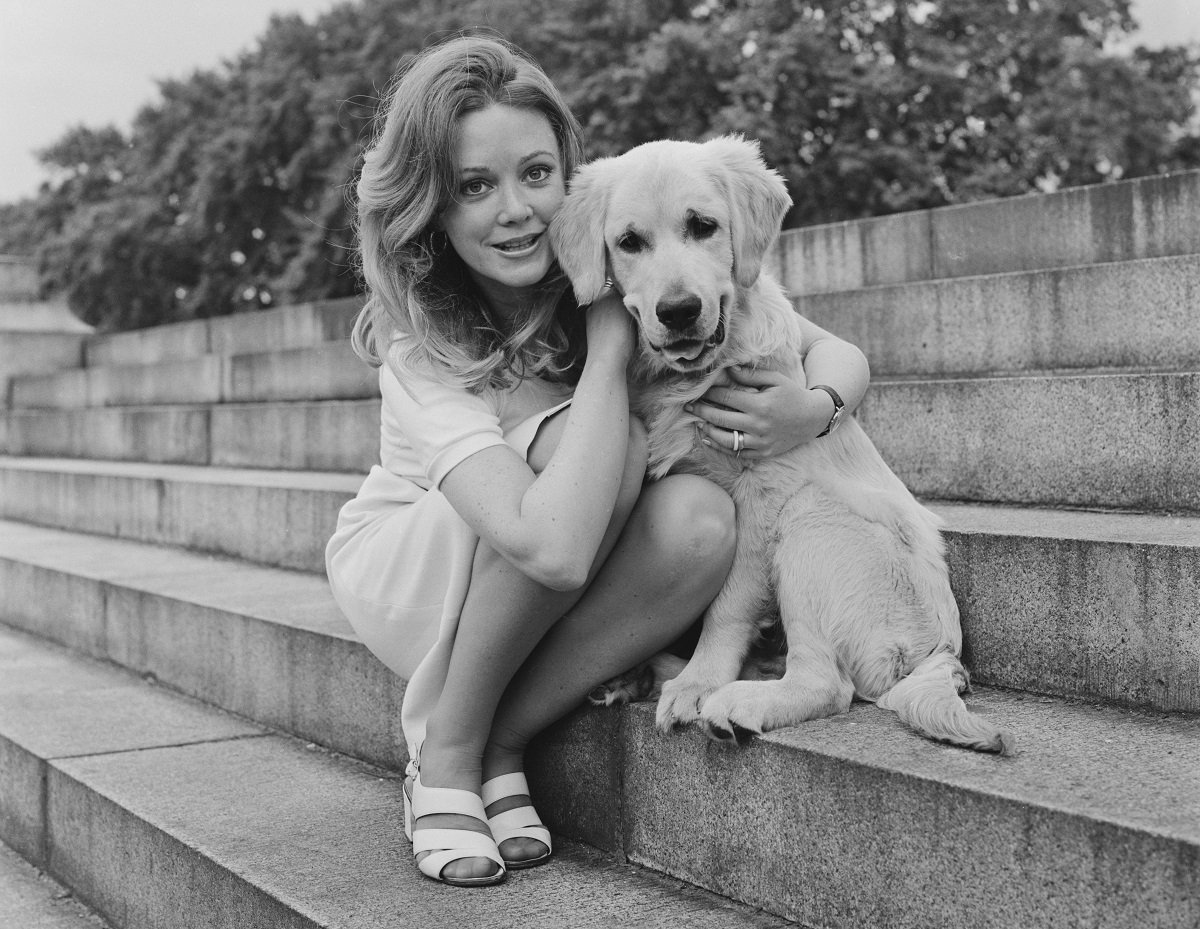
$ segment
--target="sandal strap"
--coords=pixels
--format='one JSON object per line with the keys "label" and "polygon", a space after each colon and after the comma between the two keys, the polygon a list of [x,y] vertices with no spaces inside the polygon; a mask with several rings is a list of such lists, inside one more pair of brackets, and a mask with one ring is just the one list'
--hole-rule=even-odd
{"label": "sandal strap", "polygon": [[422,784],[419,775],[414,780],[412,795],[413,814],[415,818],[437,814],[456,814],[470,816],[483,822],[487,821],[484,805],[479,795],[467,790],[448,788],[427,787]]}
{"label": "sandal strap", "polygon": [[[439,880],[446,865],[459,860],[478,857],[486,858],[495,863],[503,875],[505,863],[491,834],[477,832],[470,829],[429,827],[412,830],[413,855],[428,852],[418,863],[419,870],[427,876]],[[451,788],[433,788],[422,785],[418,774],[413,780],[410,801],[414,820],[437,814],[455,814],[469,816],[483,823],[488,823],[481,798],[470,791]]]}
{"label": "sandal strap", "polygon": [[[550,834],[532,805],[527,804],[487,817],[493,836],[497,844],[513,838],[527,838],[542,842],[548,849],[552,846]],[[529,796],[528,780],[523,772],[518,771],[492,778],[482,785],[482,797],[485,808],[502,799],[517,796]]]}
{"label": "sandal strap", "polygon": [[518,771],[492,778],[483,784],[481,790],[483,806],[488,806],[497,801],[512,796],[529,795],[529,788],[525,773]]}
{"label": "sandal strap", "polygon": [[552,847],[550,832],[544,825],[533,807],[528,805],[509,810],[495,815],[489,818],[492,835],[498,845],[509,839],[516,838],[525,838],[537,840],[546,845],[548,849]]}

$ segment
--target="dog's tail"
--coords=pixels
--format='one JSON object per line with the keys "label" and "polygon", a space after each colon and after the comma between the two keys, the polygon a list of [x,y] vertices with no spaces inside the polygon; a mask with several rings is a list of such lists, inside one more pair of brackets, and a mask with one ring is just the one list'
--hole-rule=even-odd
{"label": "dog's tail", "polygon": [[877,706],[896,712],[904,723],[928,738],[976,750],[1009,755],[1016,751],[1015,737],[970,711],[959,695],[969,688],[969,676],[956,655],[940,650],[920,662],[910,673],[877,699]]}

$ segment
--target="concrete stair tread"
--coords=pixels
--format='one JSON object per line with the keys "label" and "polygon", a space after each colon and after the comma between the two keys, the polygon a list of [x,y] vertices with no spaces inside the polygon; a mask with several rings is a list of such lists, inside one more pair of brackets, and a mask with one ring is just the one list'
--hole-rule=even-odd
{"label": "concrete stair tread", "polygon": [[378,396],[378,374],[355,356],[348,340],[342,339],[309,346],[227,354],[207,353],[166,361],[78,367],[38,374],[22,374],[11,379],[9,403],[15,408],[66,408],[195,403],[230,403],[327,398],[351,399]]}
{"label": "concrete stair tread", "polygon": [[[172,926],[254,925],[256,929],[287,925],[374,929],[382,925],[447,926],[612,926],[783,927],[786,922],[651,872],[613,862],[578,844],[560,839],[554,864],[514,876],[503,886],[481,894],[453,890],[419,876],[402,832],[399,777],[269,732],[109,668],[56,650],[30,637],[0,632],[0,755],[31,757],[45,771],[44,829],[29,816],[23,833],[3,819],[29,856],[43,864],[99,910],[124,924],[161,925],[151,914],[176,911]],[[37,792],[37,771],[19,787]]]}
{"label": "concrete stair tread", "polygon": [[1084,541],[1163,545],[1200,549],[1200,517],[1193,515],[1158,514],[990,505],[944,501],[925,501],[927,505],[941,516],[947,530],[954,532]]}
{"label": "concrete stair tread", "polygon": [[357,641],[356,635],[332,599],[327,581],[322,575],[260,565],[235,559],[111,537],[76,533],[0,520],[0,558],[18,559],[23,563],[218,610],[236,611],[266,621],[328,636]]}
{"label": "concrete stair tread", "polygon": [[[918,866],[918,882],[952,881],[954,906],[971,912],[973,926],[1056,925],[1056,905],[1077,907],[1108,880],[1113,858],[1164,907],[1179,909],[1178,888],[1161,887],[1196,871],[1171,862],[1200,854],[1200,792],[1195,791],[1195,772],[1200,769],[1200,725],[1195,715],[1136,711],[981,687],[968,703],[1016,733],[1022,751],[1004,760],[938,745],[911,734],[890,714],[860,703],[848,714],[773,733],[735,751],[714,746],[694,730],[666,737],[653,727],[653,707],[643,704],[617,711],[582,710],[555,729],[532,757],[530,775],[552,825],[630,859],[809,924],[884,925],[889,921],[869,914],[843,923],[813,914],[859,896],[896,906],[907,875]],[[1,556],[107,577],[107,634],[119,637],[117,617],[146,606],[120,593],[130,587],[161,591],[163,608],[127,633],[139,644],[157,615],[165,626],[156,659],[131,653],[130,668],[171,685],[181,660],[190,655],[206,679],[221,673],[228,660],[243,661],[252,680],[273,665],[289,711],[267,710],[271,724],[294,732],[302,696],[335,716],[321,732],[301,732],[356,754],[364,743],[346,735],[356,717],[375,715],[375,742],[391,737],[400,697],[372,678],[372,668],[396,682],[345,630],[320,631],[323,621],[336,626],[335,610],[320,578],[221,561],[189,553],[150,546],[0,523]],[[55,711],[43,696],[27,705],[128,754],[137,745],[108,725],[88,725],[85,710],[119,713],[126,700],[86,696],[111,669],[91,662],[92,674],[70,674]],[[245,647],[250,640],[213,614],[191,615],[187,599],[202,599],[265,617],[260,622],[285,632],[290,623],[315,629],[312,649],[289,644],[264,654]],[[255,722],[218,714],[225,731],[181,712],[162,728],[203,753],[214,739],[257,740],[244,729]],[[996,899],[1011,908],[1014,889],[1035,874],[1052,884],[1052,904],[1028,896],[1033,915],[1006,911],[1005,922],[980,915]],[[43,685],[59,651],[23,678],[0,672],[0,688]],[[307,618],[271,596],[289,579],[299,582],[292,603],[309,602]],[[23,728],[27,738],[47,745],[53,728],[36,721]],[[294,681],[287,666],[313,650],[318,658]],[[878,899],[859,884],[892,871]],[[269,702],[260,692],[238,710],[255,717]],[[929,911],[923,911],[897,924],[930,924]],[[209,645],[204,653],[185,630],[195,628]],[[336,678],[350,697],[319,688]],[[394,755],[382,760],[395,772],[405,760]],[[361,753],[383,758],[387,751],[374,744]],[[928,817],[939,818],[937,829],[913,825]],[[898,840],[910,851],[898,856],[887,847]],[[362,696],[372,697],[354,706],[330,707]],[[856,819],[853,811],[865,803],[873,812]],[[196,756],[182,767],[212,764]],[[761,874],[767,855],[773,877]],[[804,833],[804,844],[786,836]]]}
{"label": "concrete stair tread", "polygon": [[[299,492],[207,484],[195,488],[221,492],[212,497],[157,477],[147,482],[145,508],[121,481],[96,483],[96,507],[112,496],[116,504],[86,524],[67,515],[19,517],[27,522],[0,521],[0,598],[27,629],[54,621],[54,637],[162,676],[197,695],[213,694],[249,707],[273,706],[280,726],[312,727],[311,737],[327,740],[351,737],[387,750],[389,732],[364,733],[349,720],[362,716],[363,701],[385,709],[400,699],[341,620],[323,581],[323,551],[338,507],[353,490]],[[967,662],[978,682],[1167,710],[1200,712],[1200,649],[1194,614],[1200,565],[1200,516],[1052,509],[929,501],[943,518],[952,583],[959,598]],[[336,694],[327,635],[347,636],[335,659],[372,685],[360,692]],[[250,666],[255,655],[268,662],[292,661],[304,669],[268,685]],[[274,543],[230,545],[228,535],[243,524]],[[322,502],[320,519],[312,523],[305,499],[315,494]],[[240,513],[237,522],[203,515],[212,509]],[[277,508],[301,507],[296,518],[284,516]],[[227,650],[227,636],[242,643],[240,652]],[[44,616],[56,608],[71,621]],[[136,618],[120,616],[118,603]]]}
{"label": "concrete stair tread", "polygon": [[1193,311],[1200,282],[1200,254],[903,283],[884,284],[847,291],[793,297],[798,312],[861,347],[878,375],[907,375],[1060,369],[1193,368],[1200,349],[1200,332],[1194,324]]}
{"label": "concrete stair tread", "polygon": [[362,298],[342,298],[286,306],[225,316],[163,324],[142,329],[98,335],[88,341],[86,355],[89,365],[104,365],[175,360],[206,354],[231,354],[303,347],[348,337],[353,318],[362,303]]}
{"label": "concrete stair tread", "polygon": [[[1200,791],[1194,791],[1193,775],[1200,770],[1200,721],[1195,716],[1098,707],[1088,703],[986,687],[970,701],[973,707],[1009,725],[1027,748],[1016,758],[981,764],[972,752],[927,752],[921,739],[909,739],[891,714],[858,704],[850,715],[772,733],[767,739],[780,746],[820,752],[847,762],[943,780],[965,788],[1029,800],[1029,794],[1073,812],[1100,815],[1115,795],[1127,793],[1128,820],[1151,828],[1158,796],[1171,796],[1170,817],[1181,817],[1200,841]],[[0,557],[23,560],[190,602],[249,613],[262,620],[352,641],[357,637],[339,614],[323,578],[146,545],[0,522]],[[1174,750],[1178,782],[1165,770],[1158,790],[1142,797],[1128,785],[1144,782],[1146,761]],[[1079,806],[1078,784],[1060,777],[1063,767],[1088,766],[1099,751],[1107,757],[1104,768],[1087,772],[1092,782],[1102,779],[1104,786]],[[881,752],[880,745],[894,741],[895,752]],[[309,603],[311,610],[297,614],[297,604]],[[1141,770],[1143,779],[1130,781],[1134,769]],[[283,599],[279,593],[289,585],[295,588]]]}
{"label": "concrete stair tread", "polygon": [[179,404],[12,410],[0,413],[0,444],[6,431],[8,454],[44,457],[84,457],[102,460],[129,460],[226,466],[365,473],[379,458],[379,399],[206,404]]}
{"label": "concrete stair tread", "polygon": [[[1138,268],[1163,268],[1200,266],[1200,252],[1119,259],[1104,262],[1090,261],[1079,261],[1068,264],[1057,264],[1047,267],[1006,269],[959,275],[904,281],[870,283],[854,288],[853,292],[866,294],[887,291],[897,288],[921,288],[930,285],[955,285],[984,280],[1018,279],[1041,275],[1068,274],[1099,268],[1110,270],[1123,267]],[[820,294],[805,294],[801,296],[824,296],[829,293],[844,293],[848,291],[834,291]]]}
{"label": "concrete stair tread", "polygon": [[[29,636],[0,630],[0,741],[49,763],[49,842],[17,836],[24,855],[49,847],[47,866],[102,912],[112,912],[80,871],[107,870],[105,848],[73,849],[76,829],[94,843],[125,844],[121,863],[140,857],[108,812],[83,809],[98,804],[168,836],[172,844],[203,851],[205,866],[231,870],[272,898],[326,925],[370,926],[384,908],[464,902],[416,876],[400,836],[397,776],[319,751],[127,676],[120,671],[64,653]],[[1037,822],[1056,833],[1084,829],[1107,835],[1111,845],[1149,845],[1164,855],[1195,856],[1200,850],[1200,801],[1194,775],[1200,768],[1200,730],[1194,717],[1133,712],[983,689],[969,699],[973,709],[1011,727],[1023,742],[1014,758],[984,756],[928,742],[908,732],[887,712],[857,704],[849,714],[770,734],[741,749],[718,749],[694,731],[667,737],[653,729],[651,706],[584,711],[566,725],[593,742],[592,722],[618,716],[626,718],[595,751],[625,760],[624,796],[598,799],[621,805],[635,860],[654,865],[657,856],[638,845],[653,828],[696,873],[678,875],[700,883],[720,881],[710,849],[693,849],[681,839],[690,830],[739,828],[730,868],[762,869],[780,851],[778,831],[823,805],[868,804],[909,791],[934,792],[948,816]],[[538,891],[518,882],[563,881],[585,896],[616,867],[564,842],[558,864],[511,881],[512,890]],[[844,834],[817,829],[787,855],[817,866],[831,856],[870,857],[875,837],[847,824]],[[910,855],[937,855],[954,842],[947,825],[912,836]],[[631,898],[679,886],[655,877],[648,886],[611,892],[618,910],[605,907],[605,916],[618,919]],[[353,885],[352,874],[370,891],[339,921],[333,917]],[[965,865],[955,884],[969,898],[987,878]],[[829,783],[813,783],[801,772],[814,766],[828,772]],[[837,787],[862,778],[876,786],[865,796],[860,785]],[[104,816],[104,828],[80,823],[88,815]],[[815,891],[802,882],[791,890],[801,896]],[[1174,875],[1196,885],[1195,870]],[[1069,845],[1055,853],[1076,856],[1082,850]],[[1188,903],[1159,901],[1173,911]]]}
{"label": "concrete stair tread", "polygon": [[918,373],[908,374],[883,374],[871,377],[871,388],[894,384],[912,385],[917,384],[948,385],[960,382],[1015,381],[1036,381],[1072,379],[1082,381],[1090,379],[1191,377],[1196,375],[1200,366],[1200,361],[1195,367],[1165,366],[1161,367],[1145,366],[1057,368],[1010,370],[992,370],[943,374]]}
{"label": "concrete stair tread", "polygon": [[796,294],[839,292],[871,285],[977,276],[1000,272],[1105,264],[1157,257],[1200,253],[1200,238],[1193,220],[1200,201],[1200,171],[1188,171],[1056,191],[975,202],[783,231],[778,248],[769,256],[768,264]]}
{"label": "concrete stair tread", "polygon": [[254,487],[278,487],[298,489],[345,491],[353,495],[361,485],[364,475],[335,472],[216,467],[212,466],[126,461],[110,461],[82,458],[43,458],[31,456],[0,456],[0,469],[168,481],[204,484],[223,484]]}
{"label": "concrete stair tread", "polygon": [[77,901],[67,889],[32,866],[4,844],[0,842],[0,925],[12,929],[107,929],[108,924]]}

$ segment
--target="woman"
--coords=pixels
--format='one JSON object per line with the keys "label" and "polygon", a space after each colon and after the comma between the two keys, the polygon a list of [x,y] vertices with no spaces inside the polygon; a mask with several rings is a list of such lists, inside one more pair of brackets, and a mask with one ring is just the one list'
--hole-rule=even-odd
{"label": "woman", "polygon": [[[663,649],[689,627],[720,588],[734,552],[734,511],[725,492],[697,476],[675,475],[644,486],[645,432],[629,414],[625,369],[635,345],[632,319],[611,292],[585,309],[574,306],[545,234],[582,152],[578,125],[549,79],[516,48],[491,38],[460,37],[425,51],[399,75],[358,184],[360,252],[369,297],[354,331],[359,355],[381,368],[381,460],[343,511],[326,556],[335,598],[367,646],[407,682],[401,721],[412,759],[405,785],[406,821],[421,872],[452,885],[498,883],[509,869],[539,865],[551,855],[551,839],[532,806],[523,772],[525,748],[532,737],[576,706],[594,686]],[[822,433],[833,412],[829,396],[768,373],[742,375],[744,388],[720,389],[696,410],[709,420],[702,440],[731,449],[734,428],[746,435],[744,456],[776,453]],[[810,324],[806,372],[818,383],[832,383],[852,410],[867,388],[867,368],[861,352]]]}

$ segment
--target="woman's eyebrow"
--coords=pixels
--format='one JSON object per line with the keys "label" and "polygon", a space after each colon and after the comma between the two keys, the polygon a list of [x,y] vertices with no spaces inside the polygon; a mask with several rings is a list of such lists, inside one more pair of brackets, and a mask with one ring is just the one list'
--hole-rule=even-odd
{"label": "woman's eyebrow", "polygon": [[[540,158],[557,158],[557,153],[547,150],[538,150],[527,154],[520,159],[519,164],[524,164],[532,160]],[[488,173],[491,169],[485,166],[464,166],[459,169],[459,175],[471,174]]]}

